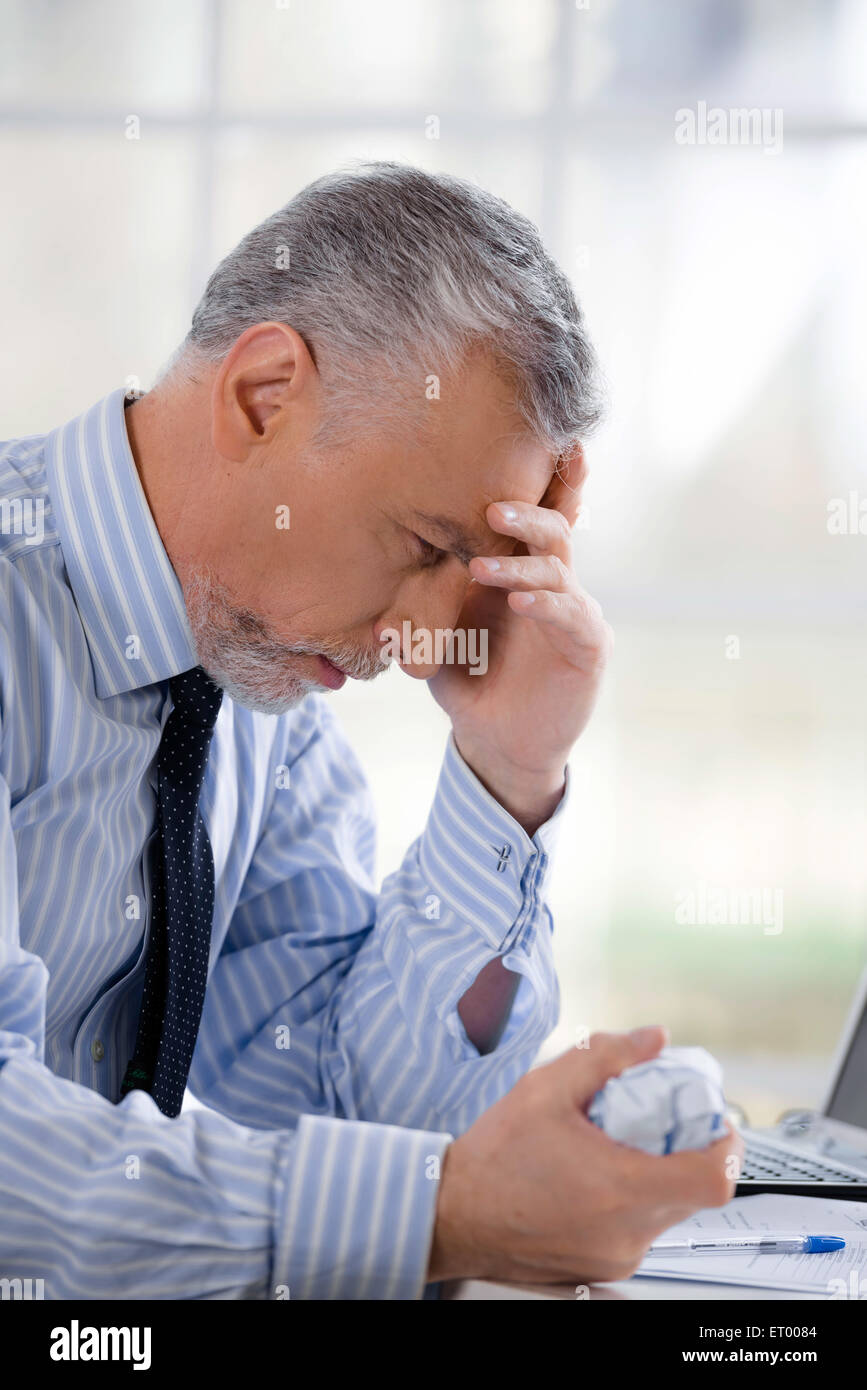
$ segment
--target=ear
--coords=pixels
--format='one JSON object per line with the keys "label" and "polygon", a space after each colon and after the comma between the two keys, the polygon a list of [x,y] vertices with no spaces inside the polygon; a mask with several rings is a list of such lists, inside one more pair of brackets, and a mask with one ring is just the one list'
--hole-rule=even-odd
{"label": "ear", "polygon": [[582,445],[578,443],[558,458],[554,474],[541,500],[539,505],[559,510],[564,514],[571,525],[577,520],[580,510],[583,487],[588,471]]}
{"label": "ear", "polygon": [[213,445],[218,454],[235,462],[244,462],[253,450],[273,440],[277,433],[288,429],[300,437],[314,422],[320,398],[318,373],[308,348],[298,333],[288,325],[277,322],[264,322],[248,328],[239,337],[221,363],[213,384],[211,407]]}

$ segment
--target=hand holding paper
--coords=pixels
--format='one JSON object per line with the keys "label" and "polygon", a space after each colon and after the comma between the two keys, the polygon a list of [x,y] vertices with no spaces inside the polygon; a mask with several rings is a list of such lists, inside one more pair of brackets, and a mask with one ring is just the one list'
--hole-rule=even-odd
{"label": "hand holding paper", "polygon": [[720,1065],[704,1049],[695,1047],[667,1047],[653,1060],[635,1066],[610,1079],[594,1098],[588,1110],[588,1117],[612,1139],[650,1154],[662,1155],[688,1149],[702,1149],[723,1135],[725,1106]]}

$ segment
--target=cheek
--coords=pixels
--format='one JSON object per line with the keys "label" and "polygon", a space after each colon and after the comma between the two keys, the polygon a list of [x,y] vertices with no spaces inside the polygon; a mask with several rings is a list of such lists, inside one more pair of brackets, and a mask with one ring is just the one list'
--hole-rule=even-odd
{"label": "cheek", "polygon": [[312,537],[296,538],[277,560],[267,578],[265,600],[272,615],[272,622],[286,632],[341,637],[357,634],[362,641],[369,641],[369,629],[382,615],[395,607],[404,576],[384,557],[381,547],[374,542],[362,543],[362,537],[343,537],[340,542],[314,543]]}
{"label": "cheek", "polygon": [[286,509],[281,515],[270,509],[276,524],[265,526],[246,549],[252,584],[258,598],[258,611],[269,613],[271,623],[284,632],[348,635],[371,625],[383,612],[391,608],[406,577],[406,557],[395,553],[394,535],[387,522],[371,504],[371,479],[365,472],[363,487],[353,475],[326,470],[313,475],[302,472],[286,490]]}

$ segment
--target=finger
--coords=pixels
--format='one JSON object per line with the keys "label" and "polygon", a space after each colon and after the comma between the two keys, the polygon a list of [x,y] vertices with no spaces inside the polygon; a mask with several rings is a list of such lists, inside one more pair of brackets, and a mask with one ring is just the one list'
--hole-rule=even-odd
{"label": "finger", "polygon": [[587,463],[582,445],[578,443],[559,457],[556,468],[548,487],[540,502],[540,506],[561,511],[572,526],[580,512],[584,484],[588,475]]}
{"label": "finger", "polygon": [[492,530],[511,537],[525,544],[531,553],[553,553],[568,564],[571,559],[571,529],[569,521],[563,512],[523,502],[504,501],[488,505],[486,518]]}
{"label": "finger", "polygon": [[583,591],[522,590],[516,587],[510,590],[507,599],[508,606],[521,616],[573,633],[585,644],[596,644],[602,652],[609,653],[613,645],[613,631],[605,619],[597,601]]}
{"label": "finger", "polygon": [[472,577],[482,583],[497,587],[520,590],[545,589],[564,591],[573,583],[573,576],[565,562],[555,555],[542,556],[490,557],[475,557],[470,563],[469,569]]}
{"label": "finger", "polygon": [[641,1171],[636,1170],[635,1177],[639,1188],[646,1192],[648,1200],[662,1204],[683,1205],[696,1209],[723,1205],[732,1198],[744,1151],[743,1141],[737,1131],[729,1128],[723,1137],[701,1150],[686,1150],[661,1157],[642,1155]]}
{"label": "finger", "polygon": [[574,1047],[547,1065],[551,1068],[553,1080],[562,1080],[572,1103],[582,1110],[609,1078],[619,1075],[626,1068],[654,1058],[668,1042],[667,1030],[659,1025],[636,1029],[630,1033],[592,1033],[586,1046]]}

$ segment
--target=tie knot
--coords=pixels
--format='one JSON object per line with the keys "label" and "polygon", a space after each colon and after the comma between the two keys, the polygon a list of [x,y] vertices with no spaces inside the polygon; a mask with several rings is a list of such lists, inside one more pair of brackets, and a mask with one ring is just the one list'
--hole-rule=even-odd
{"label": "tie knot", "polygon": [[169,681],[174,707],[185,721],[193,722],[205,728],[213,728],[221,704],[223,693],[199,665],[174,677]]}

